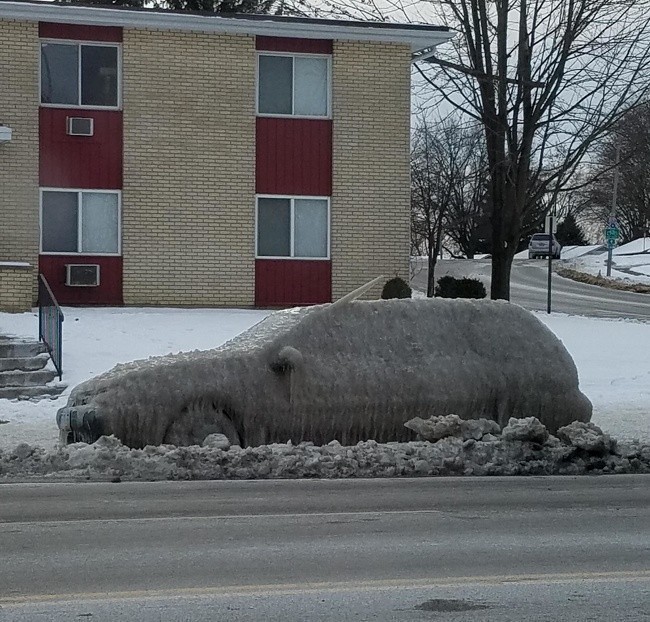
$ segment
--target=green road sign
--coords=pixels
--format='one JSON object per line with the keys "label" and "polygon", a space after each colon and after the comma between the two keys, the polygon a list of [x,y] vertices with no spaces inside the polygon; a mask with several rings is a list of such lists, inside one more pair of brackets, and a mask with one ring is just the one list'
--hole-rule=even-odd
{"label": "green road sign", "polygon": [[620,234],[620,232],[618,228],[611,227],[607,227],[605,230],[606,238],[608,240],[617,240]]}

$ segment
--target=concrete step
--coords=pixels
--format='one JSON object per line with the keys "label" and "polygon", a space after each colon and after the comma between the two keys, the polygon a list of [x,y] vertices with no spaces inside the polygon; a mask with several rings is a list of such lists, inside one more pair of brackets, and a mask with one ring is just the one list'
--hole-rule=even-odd
{"label": "concrete step", "polygon": [[11,371],[36,371],[44,368],[50,358],[47,352],[36,356],[30,357],[0,358],[0,372]]}
{"label": "concrete step", "polygon": [[0,388],[7,387],[32,387],[44,385],[53,380],[58,376],[57,372],[53,370],[48,370],[43,369],[35,371],[10,371],[0,372]]}
{"label": "concrete step", "polygon": [[0,399],[17,400],[23,400],[54,399],[64,391],[66,387],[65,383],[51,386],[33,386],[11,387],[0,387]]}
{"label": "concrete step", "polygon": [[0,359],[5,358],[22,358],[33,357],[48,351],[44,343],[36,341],[18,340],[6,338],[0,338]]}

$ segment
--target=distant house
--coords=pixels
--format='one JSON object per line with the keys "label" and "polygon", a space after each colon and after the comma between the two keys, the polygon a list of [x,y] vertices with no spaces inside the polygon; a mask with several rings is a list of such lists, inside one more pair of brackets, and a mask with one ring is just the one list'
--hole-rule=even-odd
{"label": "distant house", "polygon": [[411,55],[446,41],[451,34],[442,27],[289,18],[276,16],[195,14],[4,0],[0,5],[0,124],[6,126],[0,134],[0,292],[0,306],[16,300],[32,304],[38,272],[43,274],[62,304],[205,306],[283,306],[329,302],[379,274],[407,276],[409,243],[409,156]]}

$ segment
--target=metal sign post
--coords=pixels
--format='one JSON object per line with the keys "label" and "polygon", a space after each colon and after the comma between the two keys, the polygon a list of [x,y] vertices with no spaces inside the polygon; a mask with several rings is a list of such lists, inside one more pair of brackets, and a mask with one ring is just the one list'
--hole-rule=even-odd
{"label": "metal sign post", "polygon": [[548,273],[547,296],[547,313],[551,314],[552,288],[552,269],[553,247],[553,239],[554,235],[557,230],[557,218],[553,215],[547,215],[545,222],[545,232],[549,235],[548,258]]}
{"label": "metal sign post", "polygon": [[606,276],[611,278],[611,271],[613,255],[613,250],[616,246],[618,238],[620,235],[620,229],[618,228],[618,224],[616,220],[613,216],[610,216],[605,231],[605,236],[608,248],[607,269]]}
{"label": "metal sign post", "polygon": [[613,181],[612,204],[607,226],[605,231],[608,249],[607,270],[607,276],[611,277],[612,257],[612,252],[619,234],[618,225],[616,220],[617,198],[619,175],[620,153],[620,144],[617,138],[616,143],[615,165],[613,175]]}

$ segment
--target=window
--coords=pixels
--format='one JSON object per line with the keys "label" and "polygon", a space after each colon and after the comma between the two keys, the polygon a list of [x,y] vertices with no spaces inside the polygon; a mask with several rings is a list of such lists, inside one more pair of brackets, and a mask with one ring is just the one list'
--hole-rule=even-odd
{"label": "window", "polygon": [[329,200],[325,198],[297,198],[259,197],[257,203],[257,257],[325,259],[329,257]]}
{"label": "window", "polygon": [[119,107],[119,49],[117,45],[106,45],[42,42],[41,47],[41,103],[54,105],[100,107]]}
{"label": "window", "polygon": [[330,60],[328,56],[307,56],[265,55],[258,56],[258,113],[264,115],[285,115],[327,117],[329,113],[329,100],[330,84],[329,74]]}
{"label": "window", "polygon": [[119,254],[120,250],[119,230],[120,210],[119,193],[110,191],[75,191],[43,190],[41,200],[41,253],[50,253]]}

